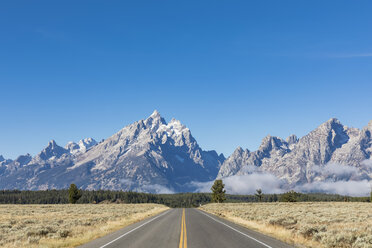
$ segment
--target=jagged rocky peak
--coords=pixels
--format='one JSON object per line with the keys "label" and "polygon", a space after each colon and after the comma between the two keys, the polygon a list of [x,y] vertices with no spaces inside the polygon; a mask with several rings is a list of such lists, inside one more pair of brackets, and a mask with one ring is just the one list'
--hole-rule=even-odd
{"label": "jagged rocky peak", "polygon": [[178,120],[174,118],[173,117],[169,123],[169,125],[173,127],[175,129],[181,130],[186,128],[186,126],[184,125]]}
{"label": "jagged rocky peak", "polygon": [[18,158],[13,161],[17,163],[20,165],[25,165],[29,163],[32,159],[32,156],[28,153],[25,155],[21,155],[17,157]]}
{"label": "jagged rocky peak", "polygon": [[[315,131],[317,131],[325,135],[327,135],[327,140],[330,146],[333,146],[337,148],[342,146],[344,144],[349,140],[349,135],[348,137],[347,132],[348,128],[342,125],[340,121],[339,120],[335,118],[331,118],[331,119],[319,126]],[[320,136],[320,140],[322,140]]]}
{"label": "jagged rocky peak", "polygon": [[342,125],[340,121],[335,118],[331,118],[331,119],[323,123],[314,130],[307,135],[301,138],[300,141],[302,144],[304,141],[313,143],[314,146],[324,145],[333,147],[338,147],[347,142],[349,138],[348,133],[348,128]]}
{"label": "jagged rocky peak", "polygon": [[42,160],[47,160],[53,157],[60,158],[63,154],[68,153],[68,151],[62,147],[58,146],[55,140],[51,140],[50,142],[49,140],[48,146],[41,151],[36,157]]}
{"label": "jagged rocky peak", "polygon": [[[315,129],[308,134],[301,138],[292,150],[292,156],[288,158],[288,162],[291,159],[297,163],[301,161],[305,164],[310,163],[320,165],[329,162],[335,150],[341,147],[348,142],[350,138],[348,134],[348,128],[342,125],[340,121],[336,118],[332,118],[325,122],[320,125]],[[306,163],[303,161],[308,161]]]}
{"label": "jagged rocky peak", "polygon": [[144,120],[144,124],[147,128],[151,128],[152,129],[157,130],[161,124],[166,124],[166,121],[164,119],[157,110],[154,110],[154,111],[148,118]]}
{"label": "jagged rocky peak", "polygon": [[342,133],[346,131],[347,127],[346,127],[343,125],[341,123],[337,118],[332,118],[327,121],[321,124],[316,130],[322,130],[328,132],[333,130],[334,132],[338,133]]}
{"label": "jagged rocky peak", "polygon": [[367,126],[368,129],[371,130],[372,130],[372,120],[370,120]]}
{"label": "jagged rocky peak", "polygon": [[191,135],[190,130],[178,120],[177,120],[173,118],[172,119],[167,125],[166,123],[159,126],[158,130],[156,131],[161,135],[165,135],[169,137],[171,137],[178,140],[178,139],[183,138],[181,137],[188,139],[190,142]]}
{"label": "jagged rocky peak", "polygon": [[[168,123],[162,118],[157,110],[147,118],[133,123],[124,127],[112,136],[83,153],[78,153],[74,155],[73,166],[68,168],[68,172],[84,170],[90,170],[91,173],[102,176],[106,182],[105,187],[114,187],[122,189],[134,189],[145,188],[149,185],[155,184],[168,185],[174,189],[183,190],[181,185],[191,181],[201,181],[214,180],[224,159],[225,158],[212,151],[204,151],[200,148],[187,127],[183,125],[180,121],[173,119]],[[96,181],[93,177],[87,176],[84,180],[89,181],[89,188],[96,188],[104,182],[100,181]],[[124,183],[120,183],[122,178],[129,179]]]}
{"label": "jagged rocky peak", "polygon": [[10,159],[5,159],[1,154],[0,156],[0,167],[2,165],[6,165],[12,162],[14,161]]}
{"label": "jagged rocky peak", "polygon": [[94,146],[98,144],[93,138],[88,138],[80,140],[78,144],[80,148],[80,150],[81,150],[85,151]]}
{"label": "jagged rocky peak", "polygon": [[65,147],[65,149],[69,150],[71,153],[75,153],[75,152],[79,151],[80,148],[78,144],[74,142],[71,141],[67,143]]}
{"label": "jagged rocky peak", "polygon": [[234,157],[241,156],[245,153],[248,153],[251,152],[247,149],[244,150],[242,147],[238,146],[235,150],[232,155]]}
{"label": "jagged rocky peak", "polygon": [[288,145],[292,145],[297,143],[299,139],[298,138],[296,135],[293,134],[291,135],[286,138],[286,143],[287,141]]}
{"label": "jagged rocky peak", "polygon": [[[290,136],[284,141],[279,138],[268,136],[264,138],[262,144],[258,150],[250,153],[250,156],[246,160],[244,154],[239,154],[238,149],[225,161],[219,172],[219,177],[244,174],[245,165],[251,164],[260,166],[261,171],[272,173],[281,179],[285,180],[291,185],[311,182],[315,180],[313,173],[330,163],[338,165],[351,165],[356,167],[361,178],[366,178],[372,175],[372,167],[370,171],[366,166],[363,166],[363,161],[370,158],[372,153],[372,129],[371,122],[362,131],[356,128],[350,128],[342,125],[340,121],[335,118],[331,118],[306,135],[299,139],[293,135]],[[289,150],[285,150],[287,144]]]}
{"label": "jagged rocky peak", "polygon": [[235,154],[239,155],[243,153],[243,150],[241,146],[238,146],[233,153],[234,154]]}
{"label": "jagged rocky peak", "polygon": [[239,174],[242,169],[250,165],[257,165],[256,161],[255,160],[256,155],[255,154],[250,152],[248,149],[244,149],[239,146],[235,150],[223,163],[220,168],[217,178],[220,178],[237,174]]}
{"label": "jagged rocky peak", "polygon": [[53,149],[54,148],[57,146],[58,146],[55,141],[56,140],[51,140],[48,142],[48,146],[46,147],[49,147]]}
{"label": "jagged rocky peak", "polygon": [[262,142],[258,150],[264,153],[270,153],[271,151],[284,150],[288,150],[288,145],[286,141],[285,141],[281,138],[269,135],[267,135],[262,141]]}
{"label": "jagged rocky peak", "polygon": [[77,143],[71,141],[66,144],[65,149],[69,151],[71,154],[75,154],[79,152],[85,152],[94,146],[96,146],[98,143],[92,138],[86,138],[81,140]]}

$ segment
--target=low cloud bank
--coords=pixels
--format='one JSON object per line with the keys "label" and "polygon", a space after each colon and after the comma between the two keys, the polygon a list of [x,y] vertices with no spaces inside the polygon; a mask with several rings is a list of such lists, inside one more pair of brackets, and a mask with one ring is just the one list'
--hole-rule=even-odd
{"label": "low cloud bank", "polygon": [[[229,194],[254,194],[258,188],[261,188],[265,194],[282,193],[293,189],[298,192],[309,193],[324,193],[345,195],[354,196],[369,196],[372,185],[372,180],[368,174],[372,171],[372,160],[364,160],[359,168],[357,167],[332,163],[319,166],[314,166],[306,173],[314,182],[297,185],[290,188],[286,180],[277,177],[267,172],[261,172],[259,167],[253,166],[246,166],[240,171],[245,175],[238,175],[222,178],[225,185],[226,192]],[[208,182],[192,182],[192,186],[196,188],[195,192],[211,192],[211,187],[214,181]]]}
{"label": "low cloud bank", "polygon": [[167,187],[157,184],[153,184],[155,185],[146,185],[142,186],[140,191],[151,192],[158,194],[173,194],[176,192],[171,189]]}
{"label": "low cloud bank", "polygon": [[119,181],[124,187],[128,187],[132,188],[133,191],[140,192],[146,192],[160,194],[172,194],[176,192],[172,189],[162,185],[158,184],[150,184],[138,185],[138,183],[133,181],[129,179],[120,179]]}
{"label": "low cloud bank", "polygon": [[354,196],[368,196],[371,191],[371,185],[372,181],[364,180],[359,181],[337,181],[333,182],[331,181],[327,181],[321,182],[323,181],[308,183],[295,187],[295,191],[307,193],[312,192],[316,192],[336,194]]}
{"label": "low cloud bank", "polygon": [[[282,188],[284,182],[273,175],[268,173],[253,173],[246,175],[237,175],[224,178],[223,177],[223,181],[225,185],[226,191],[229,194],[251,194],[255,193],[258,188],[262,189],[266,193],[281,193],[285,191]],[[193,186],[197,188],[196,192],[210,192],[214,181],[204,182],[203,183],[197,182],[192,182]]]}
{"label": "low cloud bank", "polygon": [[368,159],[366,160],[365,160],[361,163],[365,168],[370,169],[372,170],[372,159]]}
{"label": "low cloud bank", "polygon": [[358,168],[351,166],[344,165],[332,163],[330,163],[323,166],[314,166],[312,167],[312,171],[324,176],[329,176],[344,177],[348,177],[359,174],[360,170]]}
{"label": "low cloud bank", "polygon": [[238,175],[229,177],[224,180],[226,187],[227,192],[233,194],[251,194],[255,193],[257,189],[262,189],[262,191],[270,194],[277,193],[282,193],[283,191],[282,187],[284,182],[271,174],[265,173],[254,173],[246,175]]}

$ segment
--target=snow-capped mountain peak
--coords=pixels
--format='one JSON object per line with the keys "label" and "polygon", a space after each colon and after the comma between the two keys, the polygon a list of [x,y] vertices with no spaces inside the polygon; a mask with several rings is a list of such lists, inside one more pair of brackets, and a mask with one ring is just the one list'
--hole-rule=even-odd
{"label": "snow-capped mountain peak", "polygon": [[372,120],[370,121],[369,122],[367,126],[371,131],[372,129]]}
{"label": "snow-capped mountain peak", "polygon": [[[80,187],[86,189],[104,189],[133,190],[153,192],[164,192],[193,190],[186,187],[194,182],[205,182],[219,178],[256,173],[269,173],[284,181],[290,186],[325,180],[332,180],[342,176],[343,180],[355,179],[370,180],[372,176],[371,158],[372,152],[372,120],[364,129],[351,128],[344,126],[336,118],[332,118],[320,125],[308,134],[298,139],[294,134],[285,139],[269,135],[264,138],[258,150],[252,151],[238,147],[227,159],[213,151],[203,151],[191,134],[190,130],[178,120],[174,119],[167,123],[158,111],[154,111],[149,117],[126,126],[110,137],[99,143],[90,137],[76,142],[69,142],[64,149],[53,140],[37,155],[32,160],[29,154],[18,157],[15,161],[6,160],[0,155],[0,188],[36,189],[59,188],[66,188],[72,183],[76,183]],[[354,171],[348,176],[341,173],[331,176],[329,171],[344,170],[343,166],[338,169],[337,165],[354,166],[347,171]],[[336,164],[329,167],[329,163]]]}
{"label": "snow-capped mountain peak", "polygon": [[78,142],[79,148],[80,146],[80,151],[86,152],[84,151],[86,151],[92,147],[98,144],[93,138],[86,138],[81,140]]}
{"label": "snow-capped mountain peak", "polygon": [[173,118],[169,123],[165,123],[159,126],[159,127],[156,132],[161,135],[165,134],[169,137],[173,137],[173,138],[177,139],[181,137],[187,137],[191,136],[189,129],[178,120],[177,120]]}
{"label": "snow-capped mountain peak", "polygon": [[5,159],[1,154],[0,156],[0,170],[1,172],[1,167],[6,165],[14,161],[10,159]]}
{"label": "snow-capped mountain peak", "polygon": [[72,141],[71,141],[67,143],[65,147],[65,149],[70,151],[70,153],[73,153],[71,154],[78,152],[80,148],[78,144]]}
{"label": "snow-capped mountain peak", "polygon": [[98,144],[93,138],[86,138],[81,140],[77,143],[71,141],[66,144],[65,149],[69,151],[71,154],[75,154],[79,152],[85,152],[92,147]]}
{"label": "snow-capped mountain peak", "polygon": [[152,130],[157,130],[161,124],[166,124],[166,121],[164,119],[156,109],[148,118],[144,120],[144,125]]}
{"label": "snow-capped mountain peak", "polygon": [[370,131],[368,131],[368,127],[361,130],[354,128],[349,128],[341,124],[339,120],[335,118],[331,118],[306,135],[299,139],[293,135],[289,136],[286,141],[276,137],[268,136],[264,138],[262,143],[258,150],[250,153],[250,154],[235,152],[225,160],[219,172],[219,177],[223,177],[248,173],[247,166],[255,165],[262,172],[270,173],[285,181],[290,185],[295,185],[314,182],[312,180],[331,180],[327,178],[318,175],[326,175],[318,172],[327,167],[329,163],[336,166],[333,169],[344,170],[343,166],[353,166],[358,173],[353,174],[353,178],[372,178],[372,167],[364,166],[363,162],[371,158],[372,150],[372,136]]}
{"label": "snow-capped mountain peak", "polygon": [[152,118],[161,118],[161,116],[158,110],[155,109],[151,115],[149,116]]}
{"label": "snow-capped mountain peak", "polygon": [[48,147],[52,147],[50,148],[52,149],[58,145],[56,144],[55,139],[54,141],[53,139],[48,142]]}
{"label": "snow-capped mountain peak", "polygon": [[64,154],[68,153],[68,150],[67,150],[62,147],[58,146],[54,139],[53,141],[52,139],[48,144],[47,147],[42,150],[39,154],[35,156],[34,160],[38,161],[40,160],[44,160],[44,161],[54,157],[55,158],[59,158]]}
{"label": "snow-capped mountain peak", "polygon": [[25,155],[21,155],[17,157],[14,161],[17,165],[17,166],[21,166],[26,165],[32,160],[32,156],[28,153]]}
{"label": "snow-capped mountain peak", "polygon": [[[99,188],[153,191],[150,186],[158,184],[178,191],[188,189],[182,189],[181,185],[194,181],[203,181],[212,180],[216,177],[218,170],[224,159],[223,155],[219,155],[214,151],[203,151],[192,136],[190,130],[178,120],[173,119],[168,123],[156,111],[147,118],[126,126],[112,136],[82,152],[75,152],[81,147],[82,143],[87,144],[87,140],[78,143],[70,142],[65,147],[69,152],[65,156],[65,168],[61,176],[54,176],[53,180],[60,179],[67,184],[72,180],[88,189],[95,189]],[[50,159],[54,162],[53,166],[60,172],[62,168],[60,159]],[[55,185],[61,185],[56,180]]]}
{"label": "snow-capped mountain peak", "polygon": [[293,134],[291,135],[286,138],[286,143],[287,141],[288,145],[292,145],[297,143],[299,139],[298,138],[296,135]]}

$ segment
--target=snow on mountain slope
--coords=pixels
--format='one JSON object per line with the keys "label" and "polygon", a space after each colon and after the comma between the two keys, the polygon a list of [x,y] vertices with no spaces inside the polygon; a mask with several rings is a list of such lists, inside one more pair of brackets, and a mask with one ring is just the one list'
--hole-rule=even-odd
{"label": "snow on mountain slope", "polygon": [[71,141],[66,144],[65,149],[69,151],[71,154],[82,153],[86,152],[89,149],[94,146],[98,144],[93,138],[86,138],[81,140],[77,143]]}
{"label": "snow on mountain slope", "polygon": [[16,173],[10,174],[0,182],[0,187],[12,188],[16,187],[36,189],[53,188],[66,188],[72,181],[81,187],[89,189],[116,189],[158,192],[186,191],[192,189],[187,186],[192,181],[207,181],[215,178],[224,159],[223,155],[219,155],[214,151],[203,151],[192,136],[190,130],[177,120],[173,119],[168,123],[162,118],[158,112],[154,111],[147,119],[138,121],[125,127],[117,133],[98,144],[93,139],[87,139],[77,143],[68,143],[65,148],[60,147],[53,141],[49,142],[48,146],[31,161],[26,167]]}
{"label": "snow on mountain slope", "polygon": [[[294,189],[306,191],[327,189],[332,193],[337,193],[341,186],[347,189],[352,185],[360,185],[362,192],[367,192],[372,176],[372,120],[364,129],[350,128],[342,125],[339,120],[332,118],[301,138],[292,135],[284,139],[269,135],[264,138],[258,150],[252,151],[238,147],[227,159],[213,151],[202,151],[188,128],[175,118],[167,123],[156,110],[149,117],[126,126],[110,137],[98,143],[92,138],[83,139],[77,143],[70,142],[63,148],[53,140],[38,154],[34,157],[28,154],[20,156],[15,160],[6,160],[0,155],[0,188],[13,189],[39,189],[66,188],[72,183],[76,183],[79,187],[87,189],[103,189],[130,190],[166,193],[192,191],[202,186],[203,190],[209,190],[210,184],[216,177],[226,179],[228,188],[236,190],[236,193],[249,193],[260,187],[267,189],[275,188],[273,193],[288,189]],[[358,191],[354,190],[339,192],[354,193]],[[281,188],[277,189],[278,184]]]}
{"label": "snow on mountain slope", "polygon": [[240,147],[223,163],[219,172],[218,177],[223,178],[236,175],[247,175],[251,173],[253,165],[255,172],[269,173],[286,182],[288,187],[296,185],[311,183],[316,181],[359,180],[370,180],[372,177],[372,167],[364,163],[371,158],[372,144],[371,134],[372,128],[372,121],[362,130],[347,127],[342,125],[339,120],[332,118],[318,127],[307,135],[299,139],[295,136],[288,137],[286,141],[276,137],[267,136],[263,141],[260,147],[257,151],[251,152],[247,150],[243,151]]}

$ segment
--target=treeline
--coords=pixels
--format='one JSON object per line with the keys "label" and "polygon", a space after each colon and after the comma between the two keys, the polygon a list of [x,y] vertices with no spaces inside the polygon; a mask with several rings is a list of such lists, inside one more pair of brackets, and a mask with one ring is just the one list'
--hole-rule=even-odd
{"label": "treeline", "polygon": [[[307,194],[291,191],[286,193],[278,194],[263,194],[261,202],[343,202],[341,201],[350,202],[370,202],[370,197],[353,197],[334,194],[316,193],[307,193]],[[227,202],[259,202],[259,198],[254,195],[226,195]]]}
{"label": "treeline", "polygon": [[[91,203],[154,203],[163,204],[170,207],[196,207],[211,202],[212,195],[208,193],[189,193],[167,194],[156,194],[132,192],[102,190],[94,191],[81,190],[82,195],[76,204]],[[56,190],[34,191],[4,190],[0,190],[0,204],[65,204],[69,203],[68,190]],[[293,201],[355,201],[366,202],[370,201],[369,197],[351,197],[338,195],[317,193],[305,194],[294,192],[289,192],[282,194],[263,194],[261,198],[262,202]],[[261,200],[254,195],[230,195],[226,194],[226,202],[257,202]]]}
{"label": "treeline", "polygon": [[[163,204],[170,207],[196,207],[211,201],[211,194],[197,193],[162,194],[156,194],[132,192],[102,190],[94,191],[81,190],[82,195],[76,203],[78,204],[91,203],[95,204],[100,203],[154,203]],[[0,191],[0,204],[69,204],[69,197],[68,190],[56,190],[34,191],[4,190]]]}

